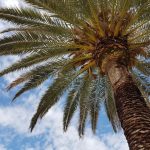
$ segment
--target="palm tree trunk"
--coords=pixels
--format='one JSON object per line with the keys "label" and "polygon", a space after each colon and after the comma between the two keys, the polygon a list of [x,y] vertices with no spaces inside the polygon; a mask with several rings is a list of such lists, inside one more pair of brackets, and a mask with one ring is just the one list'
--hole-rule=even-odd
{"label": "palm tree trunk", "polygon": [[108,64],[106,69],[114,91],[114,95],[118,114],[123,130],[129,145],[130,150],[150,150],[150,109],[138,88],[134,82],[126,66],[115,61],[113,61]]}

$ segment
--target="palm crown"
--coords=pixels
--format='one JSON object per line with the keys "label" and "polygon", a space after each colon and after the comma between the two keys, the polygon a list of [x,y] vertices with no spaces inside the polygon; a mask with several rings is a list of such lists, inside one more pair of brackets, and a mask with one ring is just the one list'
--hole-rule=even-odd
{"label": "palm crown", "polygon": [[[91,120],[91,125],[94,132],[95,132],[99,112],[101,104],[104,103],[108,117],[112,124],[114,130],[116,131],[120,126],[112,93],[105,67],[108,61],[115,58],[128,67],[141,91],[143,91],[144,96],[149,95],[149,91],[148,88],[149,84],[143,75],[149,75],[149,65],[148,61],[149,53],[148,47],[150,43],[149,30],[150,25],[149,22],[149,0],[63,0],[24,0],[28,3],[32,5],[32,7],[26,8],[15,9],[1,8],[0,11],[0,19],[13,23],[16,27],[2,31],[1,34],[10,33],[9,36],[4,36],[0,41],[0,55],[18,55],[27,54],[25,58],[17,62],[8,68],[4,69],[0,74],[1,76],[22,69],[28,69],[27,71],[9,85],[8,90],[22,83],[25,85],[16,93],[14,100],[23,93],[38,86],[48,79],[54,78],[53,83],[49,87],[41,99],[37,111],[32,119],[30,127],[33,129],[38,119],[43,117],[48,111],[60,98],[64,92],[68,90],[68,95],[65,106],[63,123],[64,127],[64,130],[66,130],[75,111],[79,105],[80,110],[79,129],[79,134],[83,136],[87,116],[90,114]],[[28,68],[32,66],[30,70]],[[144,59],[139,59],[141,57]]]}

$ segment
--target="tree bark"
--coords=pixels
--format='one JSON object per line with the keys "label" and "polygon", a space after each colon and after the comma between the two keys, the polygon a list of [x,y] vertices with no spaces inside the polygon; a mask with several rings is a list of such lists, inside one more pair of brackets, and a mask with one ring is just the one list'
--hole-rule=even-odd
{"label": "tree bark", "polygon": [[150,109],[142,95],[140,91],[134,82],[126,66],[122,64],[120,64],[114,61],[110,62],[109,62],[106,69],[114,91],[114,96],[116,104],[116,106],[121,125],[124,131],[124,133],[128,142],[130,150],[150,150]]}

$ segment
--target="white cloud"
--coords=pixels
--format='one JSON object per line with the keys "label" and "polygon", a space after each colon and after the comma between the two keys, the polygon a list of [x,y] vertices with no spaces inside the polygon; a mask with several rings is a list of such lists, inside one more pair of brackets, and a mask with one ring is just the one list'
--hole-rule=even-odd
{"label": "white cloud", "polygon": [[115,134],[110,134],[110,133],[105,135],[104,134],[103,139],[105,143],[109,148],[111,150],[111,149],[114,150],[128,150],[129,149],[124,136],[123,133]]}
{"label": "white cloud", "polygon": [[[8,67],[17,61],[21,59],[19,56],[1,56],[0,59],[1,59],[0,64],[0,71],[1,71],[6,68]],[[15,80],[13,79],[16,79],[20,74],[20,72],[16,72],[6,75],[4,79],[9,83],[13,81]]]}
{"label": "white cloud", "polygon": [[19,58],[18,56],[6,56],[8,57],[4,56],[1,56],[0,59],[1,57],[0,66],[0,71],[6,68],[7,67],[11,66],[10,65],[20,59]]}
{"label": "white cloud", "polygon": [[1,22],[0,25],[0,32],[5,29],[6,25],[4,22]]}
{"label": "white cloud", "polygon": [[17,0],[0,0],[0,6],[3,7],[18,7],[19,9],[20,5],[20,2]]}
{"label": "white cloud", "polygon": [[8,107],[0,107],[0,125],[4,127],[9,127],[14,129],[18,132],[20,133],[24,133],[25,132],[26,134],[28,127],[27,129],[28,125],[27,127],[29,121],[28,116],[30,116],[30,111],[22,107],[17,106],[15,107],[12,106]]}
{"label": "white cloud", "polygon": [[5,146],[0,144],[0,150],[6,150]]}
{"label": "white cloud", "polygon": [[[90,129],[86,129],[86,134],[84,138],[80,140],[74,123],[70,125],[68,132],[64,133],[63,134],[62,127],[62,110],[57,106],[53,107],[48,113],[45,117],[37,126],[33,132],[34,133],[29,133],[28,128],[31,116],[32,116],[33,112],[33,110],[27,108],[22,105],[23,106],[18,105],[20,106],[15,106],[1,107],[0,110],[0,126],[12,128],[16,133],[26,137],[37,137],[42,135],[45,140],[45,141],[42,145],[42,147],[36,147],[37,148],[36,149],[49,150],[71,150],[69,149],[75,150],[79,149],[80,150],[90,150],[94,149],[95,150],[99,150],[101,147],[101,150],[128,150],[128,147],[124,137],[122,133],[114,134],[105,134],[101,136],[101,138],[92,134]],[[31,147],[26,147],[26,145],[25,144],[26,150],[30,150],[35,149],[35,146]],[[37,143],[40,141],[36,141]],[[35,100],[34,98],[33,101]]]}

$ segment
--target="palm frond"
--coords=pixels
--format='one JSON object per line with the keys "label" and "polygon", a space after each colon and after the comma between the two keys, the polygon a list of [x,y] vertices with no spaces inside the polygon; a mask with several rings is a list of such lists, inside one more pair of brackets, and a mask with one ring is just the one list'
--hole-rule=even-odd
{"label": "palm frond", "polygon": [[15,8],[11,9],[5,8],[1,8],[0,11],[0,19],[4,20],[17,25],[38,26],[46,26],[48,27],[52,22],[51,17],[50,19],[50,15],[44,14],[43,15],[40,11],[33,9],[28,8],[24,9],[23,8],[19,9]]}
{"label": "palm frond", "polygon": [[79,103],[80,107],[80,113],[79,126],[78,130],[80,138],[81,137],[84,135],[85,125],[89,109],[90,99],[89,100],[90,96],[90,89],[91,91],[90,87],[91,81],[91,76],[90,78],[87,74],[83,80],[83,83],[80,90],[80,99]]}
{"label": "palm frond", "polygon": [[[79,21],[78,16],[75,14],[78,14],[77,7],[75,7],[73,6],[77,3],[74,1],[73,1],[55,0],[48,1],[48,2],[44,0],[45,1],[37,0],[26,0],[24,1],[30,4],[31,4],[31,5],[43,10],[47,10],[48,12],[53,13],[55,17],[59,18],[69,23],[74,25],[78,25]],[[73,8],[75,9],[72,9]]]}
{"label": "palm frond", "polygon": [[45,47],[44,48],[45,44],[43,42],[33,41],[14,41],[16,42],[12,42],[5,45],[0,45],[0,56],[11,55],[21,55],[30,53],[34,52],[38,52],[40,49],[44,49]]}
{"label": "palm frond", "polygon": [[114,36],[118,36],[119,31],[120,29],[120,27],[126,14],[127,10],[130,8],[131,2],[130,0],[124,0],[123,2],[122,0],[121,8],[119,16],[120,16],[120,19],[116,25],[114,32]]}
{"label": "palm frond", "polygon": [[90,110],[91,122],[93,133],[95,133],[97,125],[99,113],[101,104],[102,104],[104,100],[105,90],[105,78],[100,77],[99,76],[96,80],[92,81],[91,89],[92,88],[90,95]]}
{"label": "palm frond", "polygon": [[141,47],[145,47],[145,49],[149,46],[150,42],[150,40],[142,42],[130,43],[129,49],[130,47],[131,50],[134,49]]}
{"label": "palm frond", "polygon": [[62,36],[67,36],[67,38],[70,36],[72,36],[71,30],[68,28],[66,28],[59,26],[60,27],[56,26],[42,27],[44,26],[38,27],[40,26],[36,27],[32,27],[32,26],[30,27],[21,27],[11,28],[1,31],[1,33],[13,32],[17,33],[15,32],[26,32],[30,33],[43,34],[51,36],[53,35]]}
{"label": "palm frond", "polygon": [[150,63],[148,62],[141,61],[136,59],[135,62],[135,64],[134,64],[137,69],[142,72],[142,74],[149,76],[150,74]]}
{"label": "palm frond", "polygon": [[140,22],[147,20],[149,20],[149,13],[150,9],[149,2],[148,0],[145,0],[139,3],[138,1],[133,1],[132,4],[132,8],[137,8],[132,10],[134,10],[133,14],[134,13],[133,17],[132,18],[126,27],[124,31],[124,33],[133,25],[135,25],[139,23]]}
{"label": "palm frond", "polygon": [[26,81],[28,81],[32,79],[33,78],[39,77],[39,78],[43,76],[41,75],[45,75],[46,72],[46,75],[50,74],[48,75],[53,76],[53,74],[55,74],[61,67],[65,65],[66,61],[66,59],[62,59],[57,61],[51,62],[50,62],[46,64],[39,66],[38,66],[35,68],[25,73],[11,83],[7,88],[9,90]]}
{"label": "palm frond", "polygon": [[[150,32],[150,31],[148,31],[144,30],[142,33],[142,31],[136,36],[130,38],[129,41],[130,42],[137,42],[139,39],[141,42],[141,38],[143,38],[142,41],[146,36],[147,42],[150,38],[150,34],[149,36]],[[144,39],[144,41],[145,41],[145,40]]]}
{"label": "palm frond", "polygon": [[91,13],[93,24],[95,24],[96,27],[99,31],[99,35],[103,37],[105,34],[105,33],[100,22],[97,13],[98,15],[98,10],[96,4],[91,0],[87,0],[89,10]]}
{"label": "palm frond", "polygon": [[63,127],[64,131],[67,131],[68,127],[68,126],[70,122],[77,107],[79,99],[79,93],[76,91],[72,90],[69,94],[68,99],[67,97],[67,102],[65,107],[63,121]]}
{"label": "palm frond", "polygon": [[32,131],[35,126],[38,119],[43,117],[48,111],[59,99],[66,90],[67,89],[68,89],[70,85],[76,76],[74,76],[74,72],[72,72],[72,67],[70,71],[69,69],[68,72],[63,72],[63,69],[62,71],[59,75],[55,80],[53,84],[49,86],[48,90],[46,92],[43,96],[40,102],[36,112],[31,121],[30,127],[31,131]]}
{"label": "palm frond", "polygon": [[[17,33],[8,37],[4,37],[4,38],[0,40],[0,55],[17,54],[22,54],[30,52],[37,52],[42,49],[45,51],[44,49],[53,49],[58,46],[58,47],[66,45],[68,45],[68,41],[66,41],[70,38],[68,36],[68,39],[60,36],[54,36],[54,37],[43,33],[33,32],[27,32],[23,31],[25,32]],[[67,46],[70,47],[72,47],[71,46]],[[70,44],[71,45],[71,41]]]}
{"label": "palm frond", "polygon": [[150,89],[149,91],[150,87],[150,83],[147,77],[143,76],[138,72],[134,69],[129,70],[131,71],[133,79],[138,87],[142,94],[142,95],[149,106],[150,106],[149,95],[150,97]]}
{"label": "palm frond", "polygon": [[140,21],[132,26],[129,26],[131,27],[127,30],[124,30],[123,35],[128,35],[135,34],[133,33],[143,28],[145,28],[145,26],[148,27],[149,25],[149,20],[145,19],[145,20]]}
{"label": "palm frond", "polygon": [[79,102],[80,88],[82,84],[84,76],[77,78],[73,83],[73,87],[69,92],[66,102],[64,110],[63,125],[64,131],[67,131],[68,127],[69,124],[72,118],[74,113],[77,108]]}
{"label": "palm frond", "polygon": [[25,84],[15,95],[13,99],[13,101],[21,95],[27,91],[35,88],[40,85],[46,80],[48,79],[50,74],[48,72],[43,74],[41,75],[43,76],[40,76],[37,74],[33,77],[30,79],[29,80],[26,84],[25,82]]}
{"label": "palm frond", "polygon": [[[60,61],[49,63],[46,65],[40,66],[32,70],[24,75],[24,78],[22,77],[13,82],[9,87],[9,89],[23,82],[24,81],[28,80],[25,84],[16,94],[13,99],[14,100],[25,92],[35,88],[42,84],[44,81],[51,77],[55,77],[54,76],[64,65],[66,61],[67,60],[62,60]],[[18,80],[20,81],[22,82],[18,82]]]}
{"label": "palm frond", "polygon": [[56,43],[57,41],[57,43],[62,41],[64,42],[68,40],[70,38],[65,38],[64,40],[63,36],[59,35],[61,36],[53,36],[47,33],[47,34],[44,33],[43,35],[42,31],[40,34],[35,32],[22,31],[24,32],[19,32],[9,36],[3,37],[3,39],[0,39],[0,45],[10,43],[8,42],[23,41],[39,41],[44,43],[49,42],[53,43],[52,42]]}
{"label": "palm frond", "polygon": [[105,101],[104,105],[105,103],[105,108],[107,115],[109,119],[109,121],[110,121],[114,131],[117,132],[117,130],[121,128],[120,122],[118,116],[115,102],[114,97],[112,92],[112,88],[110,84],[110,82],[108,78],[106,78],[106,97]]}
{"label": "palm frond", "polygon": [[5,69],[1,72],[0,71],[0,76],[2,76],[11,72],[17,71],[21,69],[25,69],[42,62],[46,62],[48,60],[56,59],[56,57],[59,57],[70,53],[71,52],[67,49],[69,49],[66,45],[66,47],[61,46],[63,47],[58,47],[51,50],[49,49],[42,52],[40,51],[39,53],[30,55],[15,63],[9,67]]}

